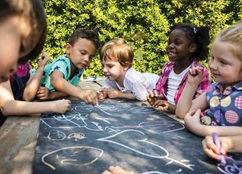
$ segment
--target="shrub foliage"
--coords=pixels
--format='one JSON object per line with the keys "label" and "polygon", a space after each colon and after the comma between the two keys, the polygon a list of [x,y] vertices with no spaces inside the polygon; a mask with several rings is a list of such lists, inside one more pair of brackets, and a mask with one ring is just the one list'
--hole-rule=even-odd
{"label": "shrub foliage", "polygon": [[[168,60],[165,50],[170,26],[177,22],[191,23],[197,26],[209,26],[211,39],[215,37],[222,29],[239,21],[242,16],[242,0],[215,0],[211,1],[203,0],[169,0],[171,1],[163,0],[84,0],[42,0],[47,15],[48,29],[48,33],[44,51],[48,52],[52,60],[58,56],[65,54],[65,45],[73,30],[79,27],[87,27],[96,29],[99,33],[101,45],[112,39],[122,37],[132,46],[135,54],[135,58],[132,66],[139,71],[144,72],[152,72],[158,74],[163,66]],[[102,75],[102,67],[98,53],[90,65],[85,72],[85,76]],[[37,63],[33,62],[35,68]]]}

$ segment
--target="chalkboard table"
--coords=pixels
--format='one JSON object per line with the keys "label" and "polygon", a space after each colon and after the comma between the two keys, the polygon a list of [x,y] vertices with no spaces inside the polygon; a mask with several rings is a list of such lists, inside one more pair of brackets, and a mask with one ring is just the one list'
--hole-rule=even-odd
{"label": "chalkboard table", "polygon": [[[49,113],[41,116],[39,132],[33,165],[33,174],[40,174],[80,173],[91,174],[100,174],[111,165],[118,165],[126,169],[139,173],[147,174],[182,173],[192,173],[215,174],[231,170],[231,165],[224,165],[205,156],[202,150],[201,138],[187,131],[183,124],[148,106],[144,103],[132,101],[120,100],[103,100],[96,106],[87,105],[81,101],[72,101],[72,109],[68,113],[60,115]],[[236,159],[242,156],[234,154],[231,159]],[[233,170],[238,167],[234,165]]]}

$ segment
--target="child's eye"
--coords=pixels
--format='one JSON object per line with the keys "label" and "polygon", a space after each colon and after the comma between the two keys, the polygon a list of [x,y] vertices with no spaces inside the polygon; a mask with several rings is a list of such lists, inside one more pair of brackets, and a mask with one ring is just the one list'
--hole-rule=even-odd
{"label": "child's eye", "polygon": [[213,55],[209,60],[209,61],[213,61],[214,59]]}
{"label": "child's eye", "polygon": [[182,43],[178,41],[175,41],[176,46],[177,45],[180,45]]}
{"label": "child's eye", "polygon": [[224,61],[219,61],[222,63],[220,64],[226,65],[228,63]]}

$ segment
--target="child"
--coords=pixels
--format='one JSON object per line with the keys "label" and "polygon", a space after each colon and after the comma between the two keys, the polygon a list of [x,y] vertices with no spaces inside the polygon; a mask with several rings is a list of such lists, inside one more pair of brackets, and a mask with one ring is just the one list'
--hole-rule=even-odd
{"label": "child", "polygon": [[[241,148],[242,140],[242,136],[240,135],[236,136],[224,137],[219,137],[219,139],[221,143],[221,149],[219,150],[213,141],[212,136],[206,136],[202,143],[203,145],[203,149],[204,151],[208,156],[217,160],[220,160],[220,150],[223,155],[226,155],[227,152],[237,152],[242,153],[242,146]],[[134,174],[133,172],[127,171],[122,168],[118,166],[110,166],[108,170],[106,170],[101,174]]]}
{"label": "child", "polygon": [[11,84],[11,88],[15,99],[18,100],[30,101],[34,100],[37,91],[38,91],[41,80],[43,73],[44,67],[49,60],[49,57],[47,53],[45,52],[43,53],[42,53],[38,62],[38,68],[34,76],[32,76],[30,72],[31,68],[31,66],[29,62],[26,63],[18,66],[16,73],[14,73],[10,79]]}
{"label": "child", "polygon": [[123,39],[119,38],[120,39],[115,39],[108,42],[102,47],[100,54],[100,58],[102,62],[103,66],[103,71],[107,79],[104,80],[102,88],[100,92],[99,99],[103,99],[107,97],[112,98],[139,99],[137,100],[146,101],[147,91],[148,91],[153,89],[158,79],[157,75],[149,73],[141,73],[132,68],[132,63],[134,55],[132,49]]}
{"label": "child", "polygon": [[[193,100],[191,95],[194,93],[196,87],[200,82],[203,71],[195,67],[190,71],[188,81],[180,99],[181,104],[177,110],[177,114],[183,114],[187,112],[184,121],[187,128],[192,132],[200,136],[204,136],[211,135],[214,131],[220,136],[229,136],[242,134],[242,130],[241,126],[242,122],[242,109],[241,102],[242,94],[241,90],[242,84],[242,43],[242,23],[224,30],[215,38],[211,50],[211,58],[209,62],[209,67],[215,83],[211,84],[203,94],[197,98]],[[202,116],[201,121],[200,120],[200,115]],[[196,114],[192,114],[195,112],[196,110]],[[202,110],[202,115],[200,110]]]}
{"label": "child", "polygon": [[[192,25],[188,24],[179,24],[172,30],[169,36],[168,43],[166,50],[170,61],[163,67],[160,74],[160,78],[157,83],[154,91],[149,94],[148,100],[153,107],[161,106],[161,109],[171,111],[169,112],[175,113],[176,105],[185,86],[187,79],[188,72],[191,67],[198,66],[202,68],[204,72],[201,83],[198,86],[193,96],[195,98],[204,92],[210,83],[210,77],[209,72],[204,66],[200,64],[198,60],[202,60],[206,58],[208,53],[209,35],[209,31],[207,27],[196,27]],[[153,96],[157,96],[154,99]]]}
{"label": "child", "polygon": [[66,55],[59,57],[51,63],[45,66],[44,71],[44,75],[42,79],[41,86],[45,86],[49,90],[45,90],[45,88],[40,88],[37,94],[41,99],[54,99],[62,97],[69,96],[67,95],[73,96],[85,101],[87,103],[95,105],[98,101],[96,92],[89,90],[83,90],[77,86],[80,81],[80,76],[84,73],[84,69],[89,66],[91,62],[93,57],[94,57],[99,46],[99,40],[98,33],[94,30],[87,29],[83,29],[79,28],[74,31],[70,38],[68,43],[66,45]]}
{"label": "child", "polygon": [[0,45],[0,83],[8,80],[11,74],[15,72],[17,67],[17,61],[22,63],[28,60],[32,60],[36,58],[40,53],[43,47],[46,36],[46,17],[42,6],[39,0],[0,0],[0,36],[1,40]]}
{"label": "child", "polygon": [[223,137],[219,137],[219,140],[221,144],[221,149],[218,149],[216,145],[215,145],[213,141],[212,136],[206,136],[204,140],[202,141],[203,147],[204,152],[210,157],[217,160],[220,160],[220,152],[224,155],[226,155],[227,152],[237,152],[242,153],[242,145],[241,147],[242,141],[242,135],[239,135],[235,136],[231,136]]}
{"label": "child", "polygon": [[110,166],[108,170],[106,170],[101,174],[135,174],[135,173],[131,171],[127,171],[122,168],[118,166],[113,167],[115,166]]}
{"label": "child", "polygon": [[49,59],[47,53],[43,53],[38,63],[38,69],[34,77],[30,77],[30,69],[31,67],[29,63],[25,63],[24,65],[18,66],[16,73],[12,77],[9,81],[0,84],[0,106],[2,113],[0,113],[0,126],[6,118],[5,116],[38,114],[38,113],[49,112],[63,113],[69,110],[70,104],[70,100],[63,100],[47,102],[30,102],[18,101],[21,100],[30,101],[34,99],[40,83],[43,71],[45,65]]}

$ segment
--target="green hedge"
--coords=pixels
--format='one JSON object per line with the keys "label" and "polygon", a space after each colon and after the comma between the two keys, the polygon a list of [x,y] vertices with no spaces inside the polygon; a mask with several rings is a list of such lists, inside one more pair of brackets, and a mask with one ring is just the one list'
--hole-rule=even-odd
{"label": "green hedge", "polygon": [[[237,1],[233,0],[214,0],[210,2],[203,0],[173,0],[169,1],[165,0],[122,0],[111,0],[107,1],[103,0],[42,0],[47,15],[48,27],[48,32],[47,39],[44,50],[48,52],[52,60],[61,55],[65,54],[65,45],[69,37],[73,30],[79,27],[89,27],[97,29],[99,33],[102,45],[109,40],[120,37],[124,38],[132,47],[135,53],[135,58],[132,66],[139,71],[144,72],[152,72],[158,74],[163,66],[168,60],[165,51],[170,26],[178,22],[187,22],[199,26],[208,25],[211,29],[210,35],[213,39],[221,29],[233,24],[242,18],[242,0]],[[90,66],[85,72],[85,76],[102,75],[102,67],[98,55],[93,60]],[[33,62],[36,68],[36,62]]]}

